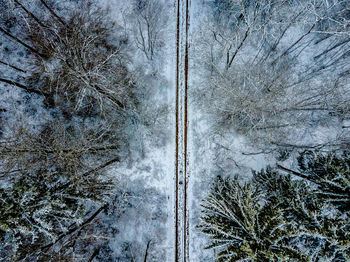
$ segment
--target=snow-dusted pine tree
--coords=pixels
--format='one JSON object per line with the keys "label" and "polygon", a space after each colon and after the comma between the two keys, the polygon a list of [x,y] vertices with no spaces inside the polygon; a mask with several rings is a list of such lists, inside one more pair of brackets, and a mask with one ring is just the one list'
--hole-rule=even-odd
{"label": "snow-dusted pine tree", "polygon": [[[324,199],[324,194],[312,183],[304,179],[295,179],[290,175],[281,174],[270,168],[254,173],[254,180],[261,189],[265,192],[264,199],[268,201],[279,199],[282,203],[283,212],[286,220],[295,222],[299,230],[299,234],[292,242],[300,247],[309,255],[311,261],[316,261],[323,259],[322,261],[345,261],[349,258],[350,236],[347,232],[349,231],[349,227],[350,217],[348,212],[344,211],[343,206],[338,203]],[[312,162],[316,165],[318,170],[322,169],[322,165]],[[306,177],[304,173],[293,172],[299,176]]]}
{"label": "snow-dusted pine tree", "polygon": [[295,221],[289,221],[284,217],[282,205],[280,201],[265,201],[263,191],[251,183],[240,185],[236,178],[232,179],[229,178],[225,179],[218,178],[211,192],[202,204],[203,210],[200,227],[203,232],[209,235],[211,244],[208,248],[215,248],[218,250],[217,257],[217,261],[287,261],[294,258],[298,261],[308,261],[306,256],[302,252],[291,245],[289,241],[297,235],[297,229]]}
{"label": "snow-dusted pine tree", "polygon": [[99,132],[97,133],[91,128],[81,129],[67,128],[62,124],[52,123],[44,128],[39,134],[31,132],[22,127],[10,138],[3,140],[0,146],[1,178],[9,186],[0,188],[0,241],[11,247],[12,251],[7,254],[17,259],[30,254],[39,248],[57,239],[85,221],[91,213],[104,206],[112,190],[112,182],[103,176],[103,168],[109,164],[119,161],[118,157],[113,159],[109,156],[115,153],[118,146],[108,143]]}
{"label": "snow-dusted pine tree", "polygon": [[216,261],[348,261],[350,257],[350,251],[349,172],[350,162],[348,153],[338,154],[333,153],[325,154],[314,152],[306,152],[299,156],[299,170],[297,171],[278,165],[286,174],[270,167],[258,172],[253,172],[253,180],[243,185],[239,184],[236,177],[223,179],[219,177],[209,195],[204,201],[200,229],[209,236],[211,244],[208,248],[215,248],[218,252]]}

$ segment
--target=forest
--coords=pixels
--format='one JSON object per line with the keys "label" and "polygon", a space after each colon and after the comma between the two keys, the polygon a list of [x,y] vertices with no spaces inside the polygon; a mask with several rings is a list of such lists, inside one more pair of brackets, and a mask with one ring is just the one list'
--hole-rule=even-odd
{"label": "forest", "polygon": [[[247,261],[251,262],[298,261],[350,262],[350,56],[350,2],[344,0],[81,0],[5,0],[0,2],[0,261],[83,261],[160,262],[177,260],[177,217],[188,215],[188,228],[182,228],[189,238],[184,261]],[[184,180],[177,178],[179,152],[184,144]],[[180,108],[187,107],[184,139],[178,124]],[[176,189],[185,186],[184,214],[177,211],[179,201]],[[179,90],[182,79],[186,86],[185,103],[179,106]],[[181,55],[185,56],[184,75],[180,75]],[[181,16],[180,6],[186,6],[187,20]],[[180,45],[185,38],[186,48]]]}
{"label": "forest", "polygon": [[[133,261],[136,257],[153,256],[151,251],[143,253],[150,248],[151,240],[147,235],[163,229],[155,226],[140,239],[132,243],[122,236],[118,242],[114,238],[124,226],[122,220],[133,212],[136,217],[138,212],[151,213],[144,223],[165,219],[162,211],[154,207],[148,208],[155,199],[163,199],[162,194],[150,188],[144,188],[135,181],[131,186],[127,180],[113,174],[112,170],[123,165],[134,166],[133,162],[144,158],[145,144],[151,140],[155,147],[162,147],[166,138],[166,129],[167,115],[167,104],[154,96],[165,83],[152,57],[162,52],[162,28],[158,27],[157,22],[167,23],[167,15],[155,17],[154,10],[161,12],[164,3],[152,1],[145,2],[139,1],[131,3],[131,12],[122,14],[119,18],[129,19],[128,24],[119,24],[109,7],[97,1],[36,1],[10,0],[0,2],[1,64],[1,130],[0,159],[1,163],[0,214],[0,257],[2,261],[91,261],[95,259],[102,261]],[[145,58],[134,63],[131,52],[137,52]],[[161,79],[156,83],[143,80],[152,77]],[[144,203],[144,210],[136,204],[141,198]],[[141,252],[136,252],[144,244]],[[157,239],[152,244],[157,246]]]}
{"label": "forest", "polygon": [[[349,164],[349,76],[350,6],[348,1],[332,1],[236,0],[206,1],[203,8],[206,12],[193,30],[193,67],[192,76],[194,80],[193,97],[195,106],[203,114],[197,121],[205,124],[206,134],[212,145],[203,149],[204,139],[199,138],[204,132],[196,130],[196,160],[204,166],[195,168],[201,177],[210,175],[211,179],[204,179],[196,194],[202,198],[196,213],[198,229],[210,239],[200,247],[214,251],[214,258],[200,261],[299,261],[350,261],[349,209],[350,189]],[[200,159],[208,148],[212,152],[205,155],[212,158],[212,169]]]}

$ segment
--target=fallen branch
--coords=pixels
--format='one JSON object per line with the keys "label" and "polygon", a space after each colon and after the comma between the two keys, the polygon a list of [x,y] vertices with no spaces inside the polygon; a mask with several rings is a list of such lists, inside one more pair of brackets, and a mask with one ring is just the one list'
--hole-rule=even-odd
{"label": "fallen branch", "polygon": [[273,150],[269,150],[267,151],[265,150],[257,152],[242,152],[242,155],[246,155],[248,156],[253,155],[268,154],[272,153],[273,152],[277,150],[275,150],[271,149]]}

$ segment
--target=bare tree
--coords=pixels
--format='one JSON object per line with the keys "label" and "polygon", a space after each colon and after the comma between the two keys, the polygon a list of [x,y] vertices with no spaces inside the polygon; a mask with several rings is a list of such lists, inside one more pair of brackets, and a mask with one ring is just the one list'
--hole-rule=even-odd
{"label": "bare tree", "polygon": [[[347,136],[339,126],[349,117],[348,66],[344,64],[348,52],[346,48],[348,41],[347,37],[340,37],[336,34],[324,39],[320,38],[320,29],[337,27],[340,32],[339,20],[346,24],[346,13],[340,8],[347,4],[338,1],[326,2],[302,1],[299,6],[297,1],[230,1],[223,0],[210,7],[213,11],[212,16],[202,28],[201,41],[205,49],[206,64],[204,70],[209,70],[209,74],[204,75],[203,92],[197,94],[203,96],[205,105],[212,105],[204,109],[215,117],[215,130],[235,130],[249,137],[251,142],[260,147],[278,148],[288,144],[296,146],[293,148],[316,146],[320,141],[310,139],[305,143],[305,137],[310,137],[313,130],[337,130],[332,139],[321,142],[324,146],[337,144]],[[199,55],[203,60],[203,49]]]}
{"label": "bare tree", "polygon": [[134,35],[135,35],[136,46],[144,53],[147,59],[152,60],[161,47],[163,39],[163,33],[166,27],[167,22],[167,18],[165,14],[164,5],[163,1],[149,0],[135,0],[134,5],[134,12],[136,16],[136,23]]}
{"label": "bare tree", "polygon": [[[50,12],[51,16],[41,18],[32,13],[20,0],[13,1],[25,17],[25,41],[4,28],[0,27],[0,31],[14,41],[28,49],[33,55],[29,63],[31,64],[29,74],[22,86],[28,86],[28,90],[34,89],[46,98],[48,104],[52,106],[61,106],[68,107],[67,111],[78,110],[94,103],[102,108],[105,105],[111,105],[124,111],[128,103],[132,108],[133,92],[133,81],[127,67],[128,59],[123,51],[126,41],[115,41],[112,45],[109,39],[116,36],[115,25],[108,17],[108,13],[89,3],[82,4],[74,10],[68,10],[64,19],[59,16],[45,1],[41,1]],[[4,79],[4,82],[11,83],[12,79]],[[6,60],[4,63],[10,64]]]}

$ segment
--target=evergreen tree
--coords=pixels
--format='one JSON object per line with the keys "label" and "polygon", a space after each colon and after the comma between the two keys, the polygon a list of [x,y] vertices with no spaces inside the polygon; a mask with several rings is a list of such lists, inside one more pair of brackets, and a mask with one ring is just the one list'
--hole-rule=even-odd
{"label": "evergreen tree", "polygon": [[200,227],[202,231],[210,236],[211,245],[207,248],[216,248],[220,251],[217,255],[217,261],[350,261],[350,248],[349,179],[349,166],[350,160],[347,153],[341,155],[333,154],[323,154],[315,152],[305,152],[298,157],[299,171],[295,171],[279,165],[277,166],[288,174],[280,172],[276,169],[269,167],[259,172],[253,172],[253,180],[241,186],[236,178],[217,179],[209,195],[202,204],[203,209]]}
{"label": "evergreen tree", "polygon": [[331,203],[336,206],[340,210],[349,213],[350,211],[350,157],[348,152],[344,152],[340,156],[334,153],[326,154],[319,154],[309,151],[300,155],[298,159],[299,167],[302,173],[301,175],[294,171],[294,174],[303,178],[311,182],[317,189],[315,192],[320,200]]}
{"label": "evergreen tree", "polygon": [[285,219],[289,221],[296,221],[299,231],[299,236],[297,240],[309,254],[312,261],[322,258],[328,261],[346,261],[349,255],[349,218],[348,214],[331,203],[319,197],[319,190],[312,185],[308,180],[302,179],[295,180],[289,175],[281,174],[270,168],[254,173],[254,179],[258,187],[262,188],[266,193],[265,198],[269,200],[277,198],[283,203],[283,211]]}
{"label": "evergreen tree", "polygon": [[46,126],[38,133],[33,133],[22,127],[14,135],[1,143],[0,148],[0,160],[2,164],[2,180],[7,186],[0,188],[0,242],[4,244],[0,249],[9,248],[8,257],[12,256],[16,259],[22,258],[46,244],[56,240],[61,235],[66,233],[73,227],[82,223],[91,212],[105,205],[113,187],[111,181],[103,177],[102,168],[113,162],[119,161],[119,157],[111,160],[111,153],[116,153],[117,145],[108,143],[113,139],[91,129],[75,129],[71,126],[67,127],[61,123],[54,122]]}
{"label": "evergreen tree", "polygon": [[211,192],[202,204],[203,210],[200,227],[202,231],[210,236],[211,245],[206,248],[218,248],[217,261],[294,261],[308,261],[306,256],[301,252],[290,244],[292,239],[298,234],[295,222],[286,220],[283,213],[283,204],[279,201],[264,201],[264,193],[252,183],[247,183],[242,186],[238,183],[237,178],[231,179],[221,179],[219,176]]}

